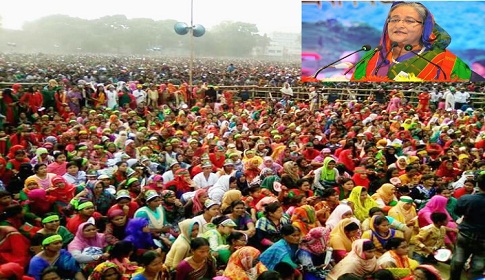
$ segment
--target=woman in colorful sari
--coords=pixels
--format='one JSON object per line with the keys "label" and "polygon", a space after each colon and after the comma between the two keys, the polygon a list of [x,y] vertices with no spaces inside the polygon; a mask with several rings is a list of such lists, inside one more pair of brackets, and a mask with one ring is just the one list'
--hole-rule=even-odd
{"label": "woman in colorful sari", "polygon": [[367,189],[369,188],[370,182],[370,181],[367,174],[367,170],[363,167],[359,167],[361,166],[354,168],[354,173],[352,177],[352,179],[357,186],[362,186]]}
{"label": "woman in colorful sari", "polygon": [[202,188],[195,191],[194,196],[193,198],[188,200],[186,204],[184,206],[185,218],[191,218],[200,214],[204,211],[204,206],[205,202],[208,198],[207,189]]}
{"label": "woman in colorful sari", "polygon": [[208,189],[208,195],[210,199],[219,203],[221,203],[223,197],[226,192],[232,189],[235,189],[237,186],[236,178],[229,175],[222,175],[215,184]]}
{"label": "woman in colorful sari", "polygon": [[333,248],[333,258],[337,263],[341,260],[351,251],[352,247],[352,242],[360,236],[359,231],[360,230],[359,225],[348,218],[345,218],[338,223],[336,227],[332,230],[330,235],[329,246]]}
{"label": "woman in colorful sari", "polygon": [[377,263],[380,267],[390,270],[396,278],[402,278],[411,275],[412,271],[420,264],[418,262],[408,257],[409,245],[404,238],[394,237],[388,240],[385,246],[386,252],[382,256],[378,258]]}
{"label": "woman in colorful sari", "polygon": [[107,190],[104,182],[100,180],[97,180],[93,183],[88,183],[86,187],[90,192],[85,197],[93,202],[95,206],[96,211],[105,216],[107,213],[110,207],[114,204],[115,200],[115,196],[113,195]]}
{"label": "woman in colorful sari", "polygon": [[242,198],[242,194],[240,190],[233,189],[228,191],[223,195],[221,203],[221,211],[223,214],[227,214],[231,211],[230,207],[232,203],[232,202],[241,200]]}
{"label": "woman in colorful sari", "polygon": [[134,251],[134,246],[132,242],[128,241],[120,241],[115,244],[109,249],[109,255],[107,259],[108,262],[111,262],[117,265],[123,275],[129,279],[131,279],[132,275],[143,270],[135,263],[130,261],[130,258]]}
{"label": "woman in colorful sari", "polygon": [[45,236],[57,234],[62,237],[63,244],[63,248],[67,248],[68,244],[74,239],[74,235],[68,231],[65,227],[60,225],[60,216],[57,214],[52,212],[50,213],[46,213],[42,220],[43,228],[35,234],[33,239],[40,235]]}
{"label": "woman in colorful sari", "polygon": [[108,212],[108,222],[106,225],[104,233],[107,244],[111,246],[115,245],[118,242],[126,237],[126,227],[128,223],[128,218],[124,211],[119,209],[116,209]]}
{"label": "woman in colorful sari", "polygon": [[446,208],[448,200],[446,197],[439,195],[435,195],[430,199],[422,209],[418,213],[418,223],[420,228],[424,227],[433,223],[431,219],[431,214],[438,212],[445,213],[448,218],[448,222],[446,226],[445,225],[446,231],[445,242],[447,245],[454,244],[457,234],[457,225],[447,211]]}
{"label": "woman in colorful sari", "polygon": [[353,213],[352,209],[349,205],[345,204],[339,204],[331,214],[327,220],[325,225],[331,229],[334,229],[340,221],[346,218],[349,218],[354,222],[359,225],[361,223],[357,219],[353,217]]}
{"label": "woman in colorful sari", "polygon": [[244,202],[240,200],[237,200],[232,202],[229,208],[230,213],[226,215],[228,217],[237,224],[237,227],[233,229],[244,234],[252,241],[257,241],[253,237],[256,233],[255,225],[250,215],[246,210]]}
{"label": "woman in colorful sari", "polygon": [[351,192],[348,201],[353,203],[353,212],[356,218],[361,222],[362,222],[369,217],[369,210],[374,207],[376,207],[379,205],[368,195],[367,189],[361,186],[356,186]]}
{"label": "woman in colorful sari", "polygon": [[401,196],[397,205],[393,207],[389,210],[388,215],[389,216],[404,224],[411,229],[411,231],[418,228],[418,223],[416,210],[413,203],[413,199],[408,196]]}
{"label": "woman in colorful sari", "polygon": [[303,237],[300,247],[300,249],[297,254],[298,261],[303,267],[303,280],[313,280],[324,279],[326,274],[324,270],[325,260],[327,247],[329,242],[331,230],[325,227],[317,227],[311,230],[310,230],[308,234]]}
{"label": "woman in colorful sari", "polygon": [[24,188],[20,191],[19,196],[19,201],[23,206],[26,219],[32,222],[40,222],[41,220],[40,216],[44,213],[53,211],[53,206],[56,199],[52,196],[48,196],[45,190],[40,187],[35,179],[31,178],[24,181]]}
{"label": "woman in colorful sari", "polygon": [[[183,260],[177,265],[176,270],[176,275],[175,280],[206,280],[213,279],[216,275],[216,263],[215,259],[211,255],[209,242],[205,238],[197,237],[192,240],[190,245],[192,256],[189,257]],[[139,280],[134,278],[133,278],[133,280]]]}
{"label": "woman in colorful sari", "polygon": [[13,262],[25,267],[28,265],[30,259],[29,248],[30,244],[29,240],[19,232],[16,228],[9,226],[0,226],[0,263],[6,263]]}
{"label": "woman in colorful sari", "polygon": [[432,14],[424,5],[416,2],[394,2],[385,22],[380,44],[383,48],[379,51],[371,51],[364,57],[364,61],[357,66],[351,80],[370,81],[376,76],[382,81],[382,77],[393,80],[405,80],[409,77],[416,77],[421,80],[428,81],[442,81],[459,80],[463,81],[474,80],[478,78],[462,60],[446,49],[451,41],[450,35],[440,26],[436,23]]}
{"label": "woman in colorful sari", "polygon": [[203,237],[209,241],[211,250],[217,258],[219,264],[227,264],[227,262],[231,253],[229,249],[229,245],[227,243],[227,238],[233,230],[237,225],[229,218],[225,216],[219,216],[212,221],[215,226],[215,228],[208,231],[203,234]]}
{"label": "woman in colorful sari", "polygon": [[103,280],[107,279],[120,280],[126,280],[129,278],[124,277],[121,272],[118,265],[115,264],[111,262],[104,262],[95,267],[95,268],[91,274],[88,278],[88,280]]}
{"label": "woman in colorful sari", "polygon": [[389,228],[389,222],[385,216],[375,215],[371,218],[369,225],[370,229],[366,231],[362,234],[362,238],[370,239],[374,244],[376,249],[376,256],[379,257],[386,252],[385,246],[387,241],[391,238],[396,237],[403,237],[402,232]]}
{"label": "woman in colorful sari", "polygon": [[190,219],[186,219],[179,223],[180,234],[174,242],[171,247],[167,255],[164,263],[169,272],[174,271],[177,266],[181,261],[190,256],[190,241],[196,238],[199,232],[199,224],[195,221]]}
{"label": "woman in colorful sari", "polygon": [[400,176],[406,173],[406,168],[408,165],[406,156],[399,156],[396,161],[395,163],[389,165],[388,168],[396,168],[398,171]]}
{"label": "woman in colorful sari", "polygon": [[388,212],[393,206],[397,205],[397,199],[395,194],[396,192],[396,187],[392,184],[386,183],[381,186],[371,197],[373,199],[377,202],[378,206],[386,212]]}
{"label": "woman in colorful sari", "polygon": [[18,121],[18,99],[13,93],[12,89],[8,88],[7,88],[3,90],[2,95],[0,95],[1,102],[0,103],[0,113],[5,116],[5,122],[11,125],[16,125]]}
{"label": "woman in colorful sari", "polygon": [[166,223],[171,227],[170,233],[175,237],[177,237],[180,231],[179,230],[178,223],[184,219],[184,209],[182,204],[176,197],[175,192],[168,190],[163,190],[160,195],[162,199],[162,206],[164,211]]}
{"label": "woman in colorful sari", "polygon": [[291,221],[293,225],[299,229],[302,235],[303,236],[307,235],[311,229],[315,228],[315,227],[319,226],[319,223],[316,218],[315,210],[312,206],[308,205],[302,205],[304,206],[296,207],[291,217]]}
{"label": "woman in colorful sari", "polygon": [[165,279],[162,272],[163,266],[163,258],[161,254],[155,251],[146,251],[139,259],[138,264],[144,268],[143,272],[135,275],[131,280],[160,280]]}
{"label": "woman in colorful sari", "polygon": [[47,172],[55,174],[59,176],[63,176],[67,171],[67,163],[66,159],[67,159],[65,154],[61,152],[56,152],[55,151],[54,156],[55,161],[51,163],[47,166]]}
{"label": "woman in colorful sari", "polygon": [[350,253],[331,270],[330,274],[328,274],[326,279],[333,280],[338,279],[341,275],[349,273],[353,274],[363,279],[370,276],[376,271],[378,270],[377,260],[375,256],[375,249],[374,245],[371,240],[365,239],[357,239],[352,244],[352,249]]}
{"label": "woman in colorful sari", "polygon": [[64,214],[65,210],[70,204],[71,201],[75,196],[76,187],[72,185],[67,183],[63,177],[57,174],[51,181],[53,186],[47,190],[48,195],[55,197],[55,204],[59,213]]}
{"label": "woman in colorful sari", "polygon": [[288,188],[289,189],[294,189],[299,188],[297,184],[300,179],[299,171],[299,167],[298,166],[295,162],[291,161],[288,161],[283,164],[283,171],[281,175],[281,184]]}
{"label": "woman in colorful sari", "polygon": [[335,167],[336,163],[335,159],[331,157],[325,157],[322,167],[315,170],[315,175],[313,184],[316,194],[320,196],[324,189],[328,188],[332,188],[337,186],[337,180],[339,173]]}
{"label": "woman in colorful sari", "polygon": [[162,200],[158,193],[154,190],[150,190],[145,193],[146,205],[138,209],[135,213],[134,218],[143,218],[149,221],[149,227],[152,234],[155,239],[163,240],[163,242],[169,241],[161,234],[168,231],[165,215],[165,211],[161,205]]}
{"label": "woman in colorful sari", "polygon": [[301,234],[299,230],[292,225],[284,225],[281,230],[282,238],[267,249],[260,255],[260,260],[268,269],[273,270],[278,263],[283,262],[291,265],[295,269],[298,267],[296,263],[297,260],[296,255],[300,242],[301,238]]}
{"label": "woman in colorful sari", "polygon": [[166,183],[165,188],[173,191],[176,193],[176,197],[180,199],[180,198],[184,193],[188,192],[193,191],[196,186],[194,181],[191,179],[189,171],[186,169],[181,169],[183,168],[176,170],[174,180],[170,181]]}
{"label": "woman in colorful sari", "polygon": [[339,198],[340,202],[341,201],[348,198],[353,188],[356,186],[354,181],[350,178],[348,178],[344,177],[344,178],[339,179],[338,186],[333,188],[337,191]]}
{"label": "woman in colorful sari", "polygon": [[90,264],[94,269],[94,264],[99,263],[104,256],[103,250],[107,245],[104,234],[97,232],[97,228],[91,220],[80,225],[74,238],[68,246],[69,251],[79,264]]}
{"label": "woman in colorful sari", "polygon": [[258,260],[261,252],[255,248],[248,246],[244,246],[233,253],[230,258],[227,266],[225,270],[223,275],[228,278],[232,280],[251,280],[255,279],[262,273],[268,269]]}
{"label": "woman in colorful sari", "polygon": [[56,175],[57,174],[49,173],[47,171],[47,165],[43,163],[39,163],[41,164],[37,164],[34,166],[34,170],[35,174],[27,178],[34,178],[43,189],[47,189],[51,187],[52,185],[51,181]]}
{"label": "woman in colorful sari", "polygon": [[40,280],[42,273],[46,268],[54,266],[57,268],[57,272],[62,279],[69,279],[84,280],[85,278],[78,263],[72,255],[67,251],[63,249],[62,237],[59,235],[52,235],[45,238],[42,242],[43,250],[32,258],[29,265],[28,274],[38,280]]}
{"label": "woman in colorful sari", "polygon": [[264,216],[257,220],[256,225],[257,238],[260,242],[259,246],[262,250],[268,248],[276,242],[281,239],[281,230],[283,226],[290,223],[289,219],[283,214],[283,209],[280,203],[277,201],[268,204],[264,206]]}
{"label": "woman in colorful sari", "polygon": [[128,223],[126,230],[126,236],[124,241],[128,241],[133,243],[135,251],[134,256],[138,257],[147,251],[151,250],[155,250],[157,247],[154,242],[151,233],[150,235],[149,221],[144,218],[132,218]]}

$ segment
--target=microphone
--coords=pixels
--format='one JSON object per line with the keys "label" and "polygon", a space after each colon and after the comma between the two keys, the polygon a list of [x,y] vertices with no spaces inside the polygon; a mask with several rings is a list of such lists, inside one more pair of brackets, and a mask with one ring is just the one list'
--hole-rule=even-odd
{"label": "microphone", "polygon": [[316,79],[319,73],[323,70],[346,58],[358,52],[363,51],[368,51],[372,48],[371,47],[370,45],[365,45],[360,48],[360,49],[349,54],[329,64],[328,64],[317,70],[313,76],[313,78],[315,78]]}
{"label": "microphone", "polygon": [[374,72],[375,77],[376,76],[378,72],[383,65],[387,60],[388,55],[390,54],[394,47],[398,46],[398,43],[396,42],[391,42],[391,47],[389,51],[388,51],[383,59],[379,64]]}
{"label": "microphone", "polygon": [[409,44],[407,45],[405,45],[404,49],[414,54],[420,58],[424,59],[424,60],[438,68],[437,77],[436,75],[435,79],[438,79],[440,75],[440,72],[442,72],[444,76],[445,80],[447,80],[447,76],[444,70],[437,64],[429,60],[423,56],[418,53],[417,54],[414,50],[413,52],[413,46]]}
{"label": "microphone", "polygon": [[370,56],[367,55],[365,56],[354,65],[347,70],[344,74],[344,76],[348,74],[351,70],[364,61],[367,57],[371,57],[375,55],[374,54],[382,49],[382,46],[380,45],[375,48],[374,49]]}

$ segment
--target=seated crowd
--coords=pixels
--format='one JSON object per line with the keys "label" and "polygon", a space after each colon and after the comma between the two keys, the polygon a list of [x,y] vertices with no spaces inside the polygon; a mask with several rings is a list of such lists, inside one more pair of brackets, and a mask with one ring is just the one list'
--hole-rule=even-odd
{"label": "seated crowd", "polygon": [[[389,109],[387,104],[340,101],[325,104],[316,112],[310,112],[306,103],[283,104],[266,100],[229,101],[219,110],[202,98],[200,92],[193,96],[197,102],[193,107],[146,106],[143,99],[134,106],[118,106],[122,96],[111,106],[99,106],[95,109],[79,108],[79,114],[72,114],[65,108],[40,111],[34,122],[23,122],[12,132],[0,130],[0,181],[0,279],[239,279],[443,279],[435,267],[438,258],[434,256],[445,249],[454,252],[460,225],[466,212],[462,199],[485,192],[485,134],[482,128],[483,113],[480,109],[460,110],[437,110],[430,115],[430,107]],[[483,264],[473,259],[467,272],[474,276],[483,274]],[[121,91],[131,95],[148,88],[139,82],[130,87],[122,87]],[[98,85],[98,90],[113,89],[108,85]],[[49,86],[58,87],[54,79]],[[11,89],[3,98],[14,94]]]}

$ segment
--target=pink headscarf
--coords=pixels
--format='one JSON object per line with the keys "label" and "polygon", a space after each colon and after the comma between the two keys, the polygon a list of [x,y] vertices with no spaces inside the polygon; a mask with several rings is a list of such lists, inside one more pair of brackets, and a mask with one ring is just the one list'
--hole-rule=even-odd
{"label": "pink headscarf", "polygon": [[77,250],[82,251],[86,248],[89,247],[94,247],[103,248],[107,245],[104,234],[100,233],[96,233],[96,236],[93,238],[89,238],[89,239],[84,237],[83,231],[86,227],[90,225],[94,225],[94,224],[90,222],[81,223],[77,230],[76,234],[74,238],[68,246],[68,250],[70,251]]}
{"label": "pink headscarf", "polygon": [[270,204],[274,202],[276,202],[279,200],[275,197],[270,196],[262,198],[258,203],[257,203],[255,207],[257,211],[262,211],[264,210],[264,206]]}
{"label": "pink headscarf", "polygon": [[449,221],[453,221],[453,220],[449,214],[446,209],[447,201],[448,203],[448,198],[445,197],[440,195],[435,195],[426,203],[425,207],[424,207],[418,212],[419,224],[420,228],[433,223],[431,219],[431,214],[437,212],[445,213],[447,216]]}
{"label": "pink headscarf", "polygon": [[318,255],[323,254],[325,251],[330,238],[331,229],[326,227],[317,227],[310,230],[308,234],[303,237],[301,245],[301,249],[307,250],[313,254]]}
{"label": "pink headscarf", "polygon": [[208,194],[207,189],[203,188],[196,190],[195,193],[193,200],[193,205],[192,209],[194,214],[197,213],[201,212],[204,208],[204,206],[200,200],[200,198],[203,194],[207,195]]}

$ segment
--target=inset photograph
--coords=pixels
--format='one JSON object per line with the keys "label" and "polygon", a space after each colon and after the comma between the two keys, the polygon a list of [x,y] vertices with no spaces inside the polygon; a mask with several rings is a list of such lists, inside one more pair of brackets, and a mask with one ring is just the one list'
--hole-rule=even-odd
{"label": "inset photograph", "polygon": [[351,81],[374,82],[397,81],[408,82],[417,81],[445,82],[468,81],[485,81],[485,73],[485,2],[474,1],[468,2],[457,1],[409,2],[365,1],[302,1],[302,76],[328,81]]}

